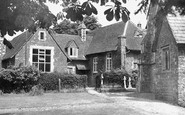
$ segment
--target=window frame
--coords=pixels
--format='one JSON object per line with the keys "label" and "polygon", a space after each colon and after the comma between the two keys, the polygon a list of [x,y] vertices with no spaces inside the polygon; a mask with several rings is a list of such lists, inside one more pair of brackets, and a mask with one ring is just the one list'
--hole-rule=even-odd
{"label": "window frame", "polygon": [[[112,64],[113,66],[112,59],[112,53],[110,52],[106,54],[106,71],[111,71],[112,69]],[[110,54],[110,58],[109,56]]]}
{"label": "window frame", "polygon": [[[74,66],[67,66],[67,73],[69,74],[76,74],[76,67]],[[72,69],[72,73],[69,71],[69,68]]]}
{"label": "window frame", "polygon": [[[69,57],[76,57],[77,59],[78,55],[78,48],[72,47],[68,47],[68,53]],[[72,52],[71,53],[71,51],[72,51]]]}
{"label": "window frame", "polygon": [[[41,41],[45,41],[46,39],[46,32],[44,31],[39,31],[39,40]],[[43,33],[43,39],[41,39],[41,33]]]}
{"label": "window frame", "polygon": [[162,47],[162,67],[163,71],[169,71],[171,68],[170,53],[170,46],[164,46],[166,47]]}
{"label": "window frame", "polygon": [[[45,73],[48,73],[53,72],[54,67],[53,63],[54,65],[54,58],[53,60],[54,52],[54,47],[38,46],[30,46],[30,58],[29,62],[30,60],[30,65],[32,65],[33,67],[34,64],[38,66],[34,66],[39,70],[41,69],[39,68],[42,63],[44,67],[44,71],[41,72]],[[51,65],[49,67],[49,71],[45,70],[47,69],[47,65]],[[36,51],[37,49],[37,53],[35,53],[33,52],[35,48]],[[50,54],[47,54],[47,50],[51,51],[50,52]],[[37,59],[36,60],[38,61],[34,61],[34,55]],[[47,58],[49,55],[49,61]],[[46,61],[48,60],[49,62]],[[43,53],[42,51],[43,49]],[[43,57],[45,58],[42,58]]]}
{"label": "window frame", "polygon": [[98,73],[97,69],[98,65],[98,57],[94,57],[93,60],[93,73]]}

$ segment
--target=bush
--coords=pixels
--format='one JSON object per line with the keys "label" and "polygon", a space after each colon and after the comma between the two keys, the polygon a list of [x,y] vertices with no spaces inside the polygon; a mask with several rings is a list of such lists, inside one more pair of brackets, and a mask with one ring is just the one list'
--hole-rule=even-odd
{"label": "bush", "polygon": [[136,87],[137,82],[138,78],[138,70],[133,70],[132,72],[131,79],[131,83],[132,87]]}
{"label": "bush", "polygon": [[14,92],[19,93],[23,90],[26,92],[29,92],[34,85],[36,85],[40,74],[38,70],[33,67],[29,66],[31,67],[14,67],[10,69],[3,69],[0,73],[0,90],[1,90],[5,93],[10,93],[14,91]]}
{"label": "bush", "polygon": [[39,84],[41,84],[45,91],[52,90],[58,90],[59,88],[59,78],[61,81],[61,89],[69,89],[86,87],[86,84],[87,80],[86,82],[87,76],[85,75],[78,75],[64,74],[56,72],[52,72],[54,73],[47,73],[41,74],[41,76],[39,80]]}
{"label": "bush", "polygon": [[34,86],[33,86],[30,92],[31,97],[32,96],[34,96],[37,95],[35,96],[42,95],[43,95],[43,89],[41,85],[39,84]]}
{"label": "bush", "polygon": [[115,70],[111,70],[113,71],[103,73],[104,79],[104,84],[110,84],[111,83],[121,85],[123,88],[124,86],[124,77],[126,77],[126,82],[127,84],[125,85],[128,85],[129,76],[130,76],[127,72],[126,70],[117,69]]}

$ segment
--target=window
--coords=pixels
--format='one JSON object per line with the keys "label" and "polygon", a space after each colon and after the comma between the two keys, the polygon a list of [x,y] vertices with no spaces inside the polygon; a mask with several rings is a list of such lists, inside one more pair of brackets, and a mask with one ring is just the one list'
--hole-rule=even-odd
{"label": "window", "polygon": [[163,65],[162,63],[163,67],[163,70],[169,70],[170,68],[170,55],[169,46],[167,47],[162,48],[162,56],[163,54],[162,59],[163,57],[162,61]]}
{"label": "window", "polygon": [[68,74],[75,74],[76,73],[75,70],[75,66],[68,66],[67,69]]}
{"label": "window", "polygon": [[112,54],[110,53],[109,52],[106,56],[106,71],[110,71],[112,68]]}
{"label": "window", "polygon": [[68,55],[71,57],[78,57],[78,49],[76,48],[69,47],[68,50]]}
{"label": "window", "polygon": [[93,73],[97,73],[97,63],[98,65],[97,57],[94,57],[93,60]]}
{"label": "window", "polygon": [[40,31],[39,34],[39,39],[41,40],[45,40],[45,32],[44,31]]}
{"label": "window", "polygon": [[31,52],[32,56],[32,61],[31,59],[32,65],[33,65],[39,69],[40,71],[45,72],[51,72],[51,68],[52,64],[51,62],[52,58],[51,52],[52,54],[51,50],[52,51],[51,49],[37,48],[32,48],[32,54]]}

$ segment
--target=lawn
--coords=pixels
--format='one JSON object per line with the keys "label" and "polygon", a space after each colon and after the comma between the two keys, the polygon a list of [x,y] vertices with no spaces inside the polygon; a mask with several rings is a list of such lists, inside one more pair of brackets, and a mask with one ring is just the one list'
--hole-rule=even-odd
{"label": "lawn", "polygon": [[53,107],[65,105],[83,104],[87,104],[95,102],[104,102],[108,101],[104,98],[99,97],[94,95],[89,94],[85,92],[80,92],[82,93],[45,93],[44,95],[38,96],[31,96],[27,94],[5,94],[1,96],[0,97],[0,110],[4,109],[21,108],[31,108],[48,107]]}

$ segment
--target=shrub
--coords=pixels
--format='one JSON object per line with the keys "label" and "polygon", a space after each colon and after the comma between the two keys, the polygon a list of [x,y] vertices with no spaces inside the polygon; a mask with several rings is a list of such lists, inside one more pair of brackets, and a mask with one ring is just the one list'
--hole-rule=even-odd
{"label": "shrub", "polygon": [[37,95],[35,96],[42,95],[43,95],[43,89],[41,85],[39,84],[34,86],[33,86],[30,92],[31,97],[32,96],[34,96]]}
{"label": "shrub", "polygon": [[25,92],[29,92],[34,85],[37,84],[37,81],[40,74],[39,75],[39,71],[33,67],[29,66],[31,67],[14,67],[10,69],[3,69],[0,73],[0,88],[3,92],[8,93],[15,91],[16,93],[20,93],[23,89]]}
{"label": "shrub", "polygon": [[59,78],[61,82],[61,84],[60,84],[62,89],[77,88],[86,87],[86,84],[87,80],[86,82],[87,76],[85,75],[79,75],[63,74],[58,72],[54,72],[52,73],[47,73],[41,74],[41,76],[39,80],[39,84],[41,84],[42,85],[44,90],[46,91],[51,90],[58,90],[59,88]]}
{"label": "shrub", "polygon": [[124,86],[124,77],[126,77],[126,82],[127,84],[125,85],[128,85],[128,80],[130,75],[128,74],[126,70],[117,69],[115,70],[111,70],[113,71],[103,73],[104,79],[104,84],[110,84],[111,83],[121,85],[123,88]]}
{"label": "shrub", "polygon": [[132,87],[136,87],[137,82],[138,78],[138,70],[133,70],[132,72],[131,79],[131,83]]}

